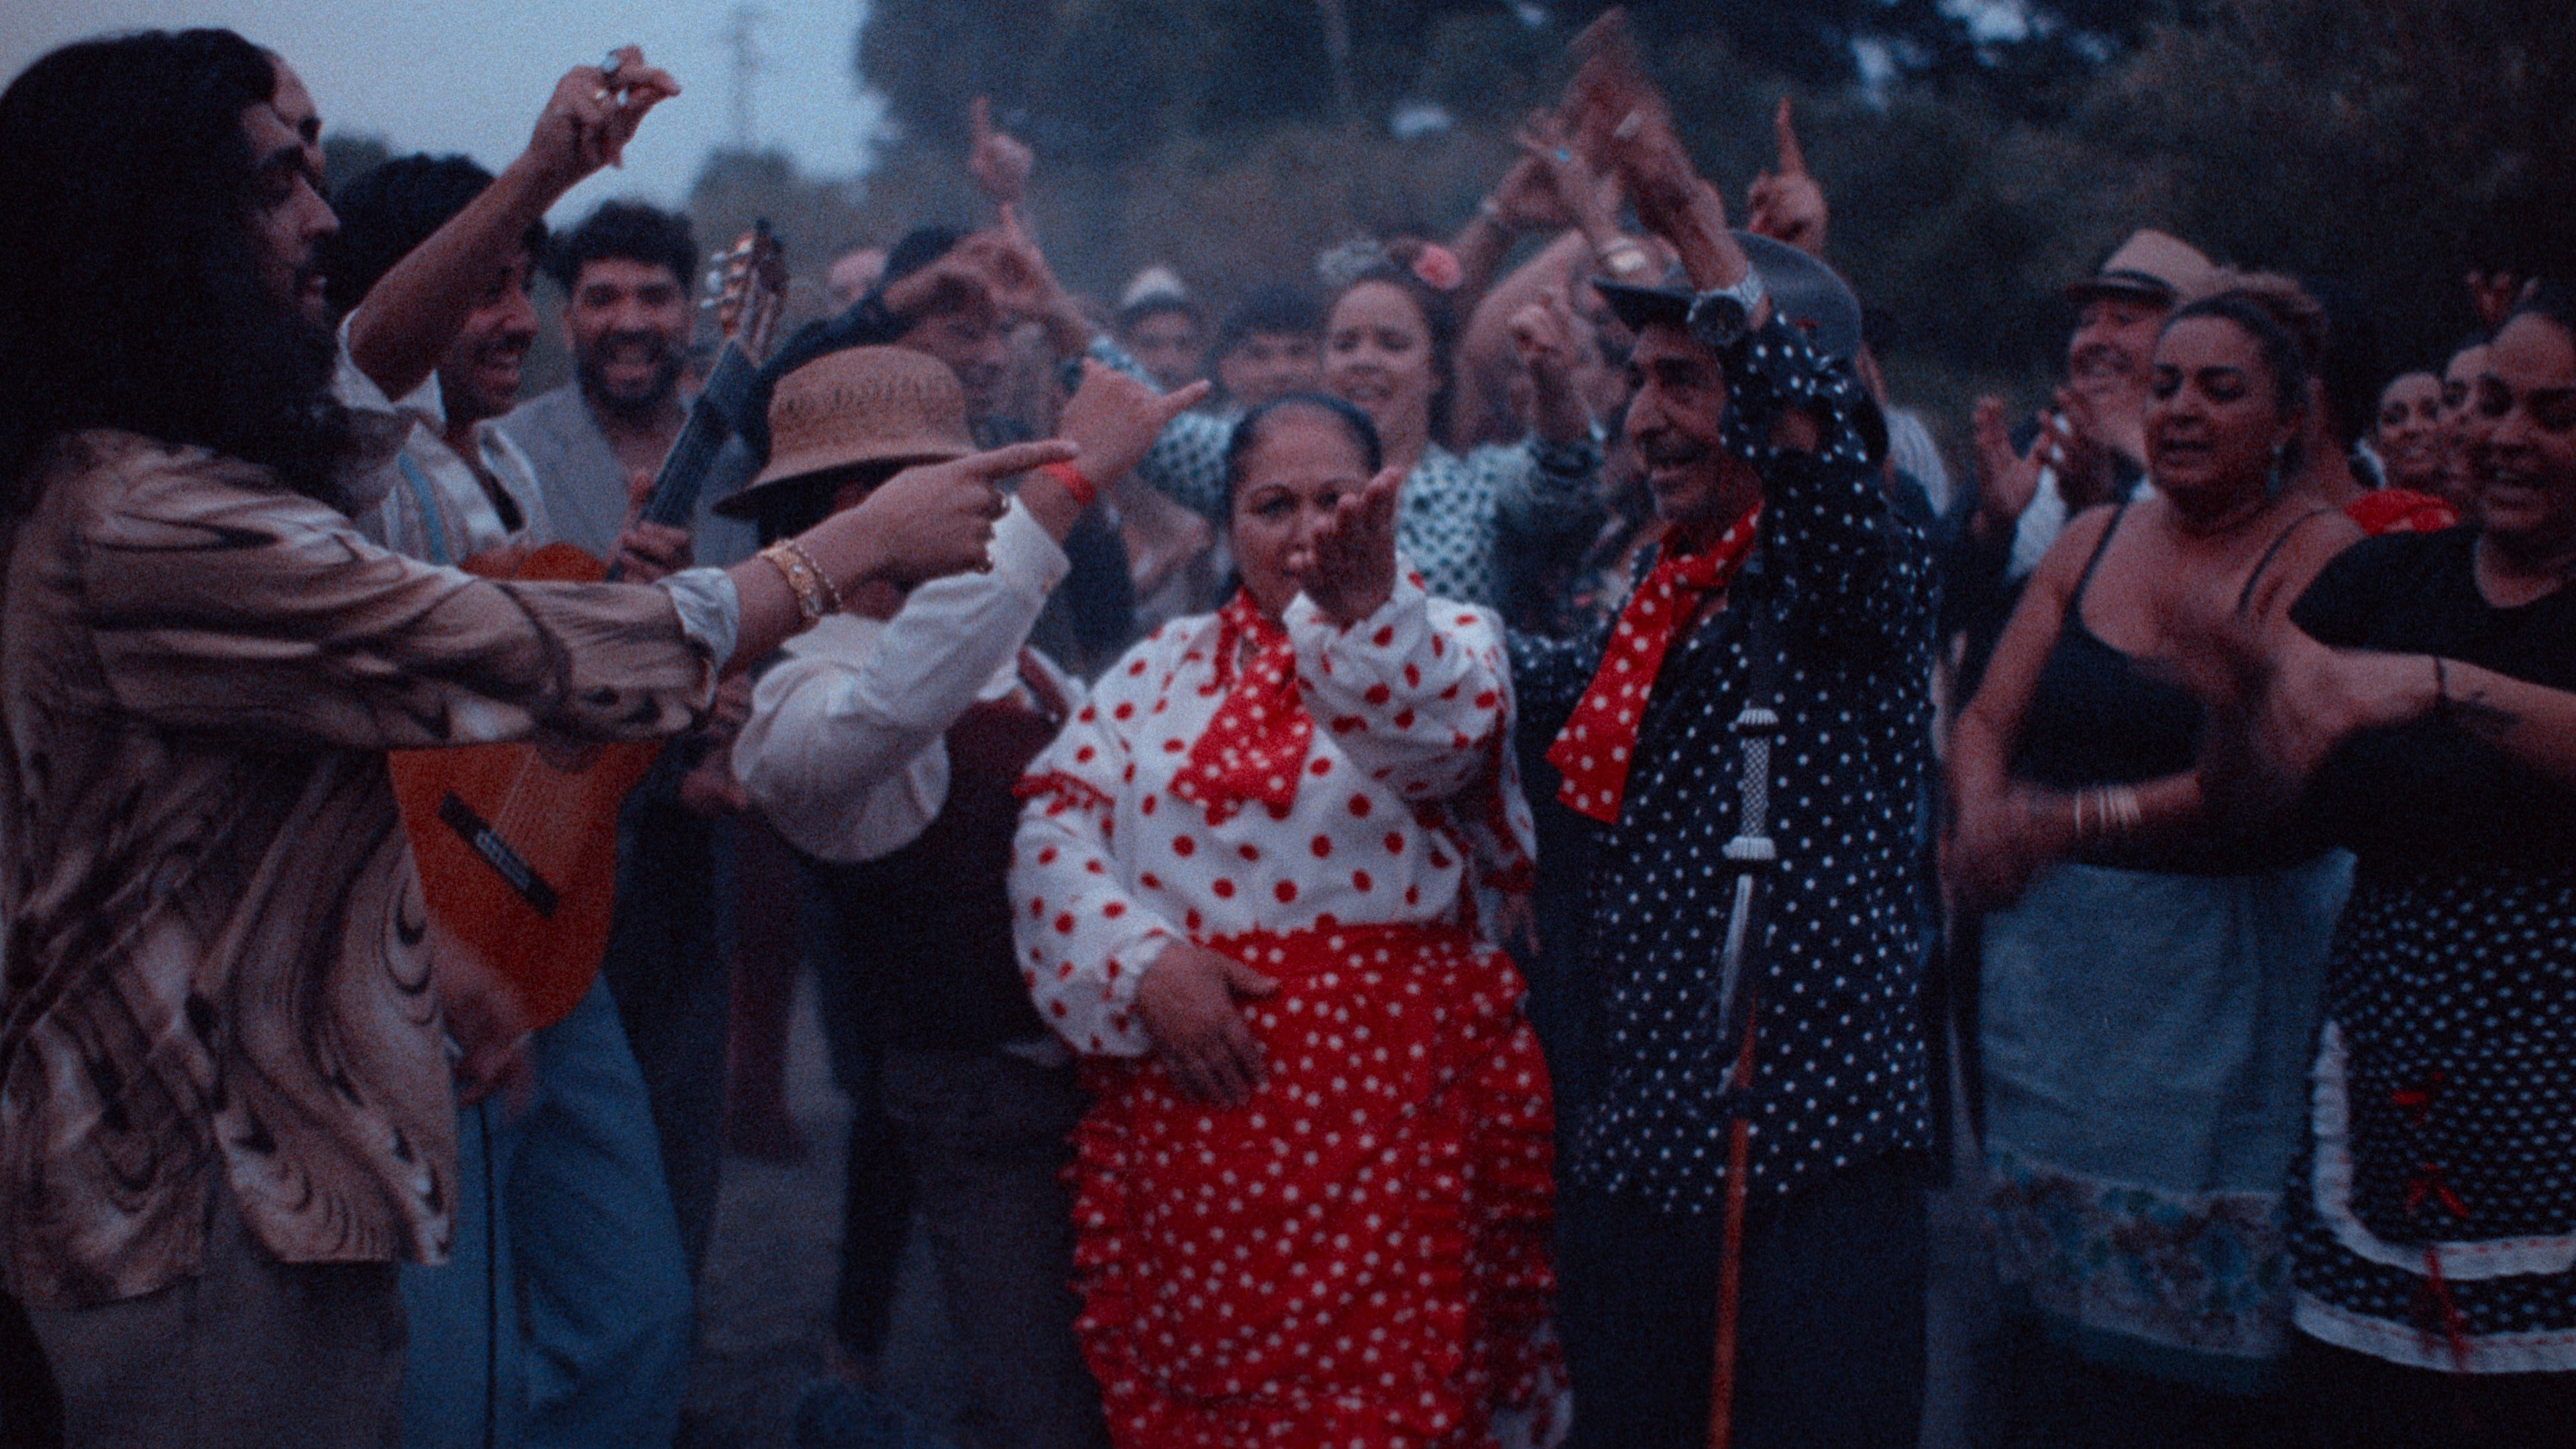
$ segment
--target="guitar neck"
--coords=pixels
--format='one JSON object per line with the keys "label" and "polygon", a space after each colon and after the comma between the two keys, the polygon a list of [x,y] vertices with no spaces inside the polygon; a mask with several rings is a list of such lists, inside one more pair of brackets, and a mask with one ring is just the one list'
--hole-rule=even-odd
{"label": "guitar neck", "polygon": [[[659,469],[650,492],[638,515],[639,521],[686,528],[692,525],[701,492],[736,433],[733,419],[751,391],[758,369],[735,342],[727,341],[705,385],[692,404],[678,436]],[[612,564],[607,578],[615,582],[622,571]]]}

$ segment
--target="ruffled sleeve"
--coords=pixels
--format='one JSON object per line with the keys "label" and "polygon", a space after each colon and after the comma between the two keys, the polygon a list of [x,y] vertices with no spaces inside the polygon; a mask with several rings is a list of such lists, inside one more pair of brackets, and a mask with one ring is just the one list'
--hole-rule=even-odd
{"label": "ruffled sleeve", "polygon": [[[1130,775],[1131,743],[1120,723],[1147,708],[1139,699],[1164,677],[1160,670],[1132,673],[1123,666],[1107,675],[1096,693],[1030,767],[1019,788],[1025,801],[1009,878],[1015,938],[1023,974],[1042,1017],[1076,1050],[1097,1055],[1142,1056],[1151,1045],[1132,1008],[1138,980],[1165,947],[1187,937],[1128,890],[1113,847],[1117,801]],[[1131,661],[1157,642],[1151,639],[1130,654]]]}
{"label": "ruffled sleeve", "polygon": [[1345,629],[1301,594],[1283,616],[1299,661],[1300,678],[1314,719],[1359,768],[1409,801],[1445,800],[1489,773],[1509,716],[1509,678],[1498,624],[1488,610],[1428,596],[1417,578],[1407,576],[1375,614]]}

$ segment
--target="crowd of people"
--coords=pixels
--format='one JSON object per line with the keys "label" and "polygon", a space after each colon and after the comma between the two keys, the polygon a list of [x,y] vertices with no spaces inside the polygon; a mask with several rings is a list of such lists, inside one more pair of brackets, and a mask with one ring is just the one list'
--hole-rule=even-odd
{"label": "crowd of people", "polygon": [[[1037,155],[976,106],[967,171],[991,207],[831,260],[832,313],[771,338],[757,257],[734,266],[719,353],[700,334],[701,244],[681,215],[613,200],[557,235],[545,217],[680,91],[631,46],[564,75],[509,164],[401,156],[327,194],[317,99],[284,57],[219,29],[103,37],[45,55],[0,94],[0,676],[0,1437],[65,1445],[669,1445],[678,1441],[724,1154],[803,1151],[779,1084],[795,979],[812,970],[850,1132],[828,1375],[798,1418],[811,1444],[868,1442],[905,1242],[926,1239],[963,1400],[929,1440],[964,1448],[1910,1446],[1924,1420],[1934,1187],[1978,1193],[2003,1325],[1977,1358],[1973,1437],[1999,1446],[2554,1445],[2576,1415],[2576,267],[2475,274],[2454,353],[2389,367],[2354,294],[2141,228],[2065,291],[2075,322],[2050,404],[2019,427],[1995,398],[1944,431],[1886,394],[1886,316],[1841,279],[1788,107],[1741,209],[1702,176],[1615,16],[1578,39],[1573,82],[1458,234],[1362,236],[1216,309],[1172,257],[1100,300],[1060,284],[1025,201]],[[572,381],[523,398],[541,274],[557,282]],[[562,924],[597,873],[602,932],[581,949],[508,950]],[[436,769],[506,759],[495,799]]]}

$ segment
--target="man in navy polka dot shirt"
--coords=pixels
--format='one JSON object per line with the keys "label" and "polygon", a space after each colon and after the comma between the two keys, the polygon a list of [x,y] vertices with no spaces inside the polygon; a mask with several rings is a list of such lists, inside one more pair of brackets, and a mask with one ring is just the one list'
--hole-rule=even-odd
{"label": "man in navy polka dot shirt", "polygon": [[1550,941],[1593,998],[1595,1085],[1563,1132],[1561,1316],[1574,1383],[1578,1443],[1636,1449],[1705,1442],[1730,1123],[1721,1087],[1737,1048],[1711,1022],[1735,873],[1723,852],[1738,828],[1738,749],[1730,727],[1758,678],[1771,680],[1782,728],[1770,778],[1770,833],[1780,857],[1744,980],[1758,1024],[1733,1417],[1736,1446],[1913,1444],[1922,1398],[1929,1099],[1919,993],[1932,906],[1916,861],[1929,758],[1932,591],[1928,551],[1877,488],[1878,417],[1845,364],[1858,306],[1822,266],[1734,233],[1665,126],[1623,126],[1621,168],[1642,219],[1677,249],[1688,286],[1601,289],[1637,333],[1627,422],[1666,526],[1662,554],[1619,619],[1578,640],[1511,639],[1522,718],[1564,775],[1561,802],[1592,819],[1580,940]]}

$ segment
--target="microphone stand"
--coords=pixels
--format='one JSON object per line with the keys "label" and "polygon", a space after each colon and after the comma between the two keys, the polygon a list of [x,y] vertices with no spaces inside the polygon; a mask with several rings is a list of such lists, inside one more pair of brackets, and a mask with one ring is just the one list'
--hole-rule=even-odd
{"label": "microphone stand", "polygon": [[1721,972],[1715,1000],[1714,1040],[1739,1043],[1720,1097],[1728,1119],[1728,1153],[1708,1436],[1708,1449],[1730,1449],[1742,1270],[1743,1232],[1748,1203],[1750,1104],[1757,1034],[1757,995],[1745,987],[1743,976],[1769,875],[1778,860],[1768,829],[1771,759],[1782,724],[1770,704],[1770,690],[1751,692],[1731,728],[1740,745],[1739,829],[1723,851],[1738,873],[1721,959]]}

